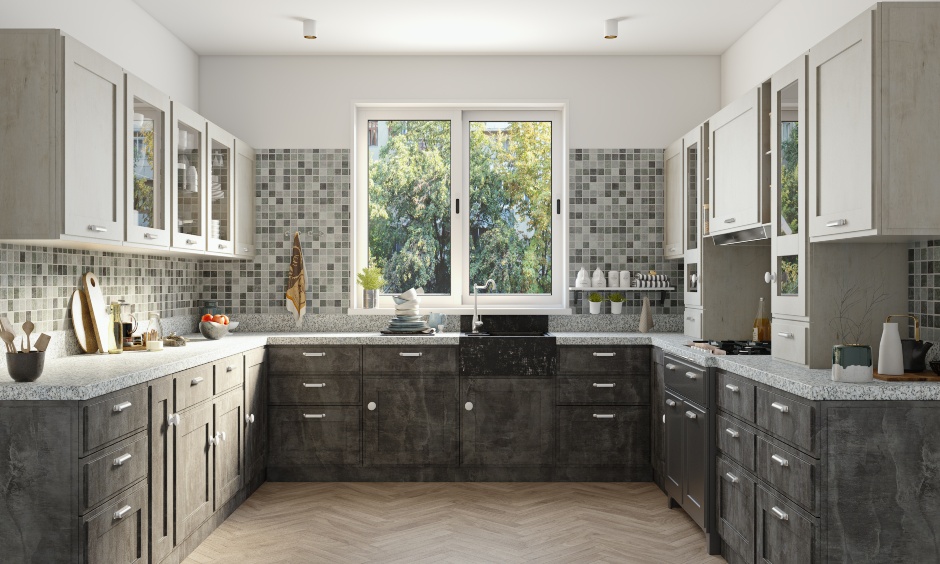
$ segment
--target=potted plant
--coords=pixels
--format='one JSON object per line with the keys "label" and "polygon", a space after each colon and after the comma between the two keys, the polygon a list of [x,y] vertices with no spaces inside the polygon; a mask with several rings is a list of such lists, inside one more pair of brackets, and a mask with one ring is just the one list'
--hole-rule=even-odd
{"label": "potted plant", "polygon": [[385,285],[385,281],[382,276],[382,270],[378,267],[365,267],[357,276],[357,280],[359,284],[363,289],[363,307],[369,309],[378,308],[379,304],[378,295],[380,289]]}
{"label": "potted plant", "polygon": [[835,312],[829,323],[840,343],[833,346],[831,379],[835,381],[859,383],[872,381],[873,377],[871,346],[861,343],[870,336],[871,318],[876,306],[887,299],[888,295],[884,292],[883,283],[877,287],[868,289],[864,288],[859,284],[846,285],[844,279],[839,285],[839,298],[834,304]]}
{"label": "potted plant", "polygon": [[588,297],[590,304],[590,314],[599,314],[601,305],[604,299],[600,294],[596,292],[592,292]]}
{"label": "potted plant", "polygon": [[611,304],[611,314],[621,314],[625,298],[620,292],[616,292],[609,295],[608,300]]}

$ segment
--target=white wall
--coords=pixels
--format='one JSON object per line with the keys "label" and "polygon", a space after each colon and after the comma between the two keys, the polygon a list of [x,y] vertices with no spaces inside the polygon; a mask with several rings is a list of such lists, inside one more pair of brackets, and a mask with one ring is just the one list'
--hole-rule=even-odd
{"label": "white wall", "polygon": [[721,57],[722,106],[739,97],[748,89],[757,85],[826,37],[874,5],[875,0],[782,0],[778,4],[731,46]]}
{"label": "white wall", "polygon": [[131,0],[0,0],[0,28],[58,28],[187,106],[197,108],[198,98],[199,58],[194,52]]}
{"label": "white wall", "polygon": [[720,57],[404,57],[326,56],[322,57],[202,57],[200,63],[200,109],[205,116],[257,148],[352,148],[352,101],[518,101],[563,100],[569,103],[569,148],[663,148],[719,109],[720,87]]}

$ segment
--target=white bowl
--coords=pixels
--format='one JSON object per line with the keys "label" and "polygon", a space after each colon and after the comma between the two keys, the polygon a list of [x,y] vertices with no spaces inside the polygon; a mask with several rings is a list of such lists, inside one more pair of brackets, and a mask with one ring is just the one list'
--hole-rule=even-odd
{"label": "white bowl", "polygon": [[199,327],[200,333],[206,338],[210,340],[218,340],[225,336],[229,330],[228,326],[210,321],[211,322],[200,322]]}

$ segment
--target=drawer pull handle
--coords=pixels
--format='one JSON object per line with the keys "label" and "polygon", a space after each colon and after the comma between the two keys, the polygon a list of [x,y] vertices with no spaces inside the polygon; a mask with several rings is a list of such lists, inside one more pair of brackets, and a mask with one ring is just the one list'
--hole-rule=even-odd
{"label": "drawer pull handle", "polygon": [[776,409],[782,413],[788,413],[790,408],[786,405],[778,402],[773,402],[771,405],[772,408]]}
{"label": "drawer pull handle", "polygon": [[740,388],[736,385],[730,384],[726,384],[725,387],[727,389],[731,392],[734,393],[738,393]]}
{"label": "drawer pull handle", "polygon": [[168,415],[167,420],[168,426],[178,426],[181,421],[181,416],[177,413],[172,414]]}
{"label": "drawer pull handle", "polygon": [[126,505],[120,509],[113,514],[113,520],[120,520],[124,518],[132,509],[131,505]]}
{"label": "drawer pull handle", "polygon": [[204,377],[196,377],[191,379],[191,386],[194,386],[199,384],[204,381]]}
{"label": "drawer pull handle", "polygon": [[254,414],[250,414],[245,416],[246,425],[247,424],[253,424],[255,421],[255,416]]}
{"label": "drawer pull handle", "polygon": [[779,520],[786,521],[790,520],[788,514],[779,508],[775,506],[770,510]]}
{"label": "drawer pull handle", "polygon": [[149,240],[153,240],[158,238],[158,236],[156,234],[150,233],[149,232],[144,234],[144,237]]}
{"label": "drawer pull handle", "polygon": [[783,332],[779,332],[776,334],[780,337],[788,339],[792,339],[794,338],[794,334],[793,333]]}
{"label": "drawer pull handle", "polygon": [[593,383],[593,387],[598,388],[613,388],[615,387],[615,383]]}
{"label": "drawer pull handle", "polygon": [[732,437],[733,438],[738,438],[740,434],[739,431],[730,428],[726,428],[726,433]]}
{"label": "drawer pull handle", "polygon": [[113,412],[120,413],[132,407],[132,402],[126,401],[119,404],[113,406]]}
{"label": "drawer pull handle", "polygon": [[593,356],[598,357],[614,357],[616,356],[616,352],[592,352]]}
{"label": "drawer pull handle", "polygon": [[733,474],[729,472],[725,474],[725,475],[732,484],[737,483],[739,482],[739,478]]}
{"label": "drawer pull handle", "polygon": [[89,225],[88,228],[89,231],[100,233],[105,233],[108,231],[106,227],[95,225]]}
{"label": "drawer pull handle", "polygon": [[686,411],[685,415],[686,415],[687,418],[692,419],[697,419],[697,414],[691,411]]}
{"label": "drawer pull handle", "polygon": [[734,223],[736,222],[736,218],[731,217],[733,218],[728,218],[724,220],[724,223],[729,224]]}
{"label": "drawer pull handle", "polygon": [[236,366],[232,365],[226,367],[226,372],[229,373],[233,372],[236,368]]}
{"label": "drawer pull handle", "polygon": [[399,352],[399,356],[404,357],[420,357],[424,354],[421,352]]}
{"label": "drawer pull handle", "polygon": [[844,226],[847,224],[847,220],[843,219],[838,219],[840,220],[831,221],[826,223],[826,227],[839,227]]}
{"label": "drawer pull handle", "polygon": [[667,399],[666,401],[666,405],[670,407],[672,407],[676,406],[676,402],[675,401],[671,399]]}
{"label": "drawer pull handle", "polygon": [[694,322],[695,320],[695,318],[690,316],[687,316],[686,319],[687,321]]}
{"label": "drawer pull handle", "polygon": [[464,407],[466,411],[472,411],[473,407],[474,407],[472,402],[466,402]]}
{"label": "drawer pull handle", "polygon": [[218,244],[218,249],[220,250],[224,250],[228,248],[228,245],[226,244]]}
{"label": "drawer pull handle", "polygon": [[304,388],[322,388],[326,386],[326,383],[303,383]]}
{"label": "drawer pull handle", "polygon": [[671,371],[676,369],[676,365],[672,364],[666,364],[666,369]]}
{"label": "drawer pull handle", "polygon": [[302,353],[304,357],[325,357],[327,353],[323,352],[306,352]]}
{"label": "drawer pull handle", "polygon": [[593,414],[593,417],[597,419],[612,419],[616,416],[613,414]]}
{"label": "drawer pull handle", "polygon": [[370,402],[367,404],[367,408],[369,411],[373,411],[377,408],[377,404],[374,402]]}
{"label": "drawer pull handle", "polygon": [[323,419],[327,416],[326,415],[325,413],[315,414],[311,414],[305,413],[304,412],[303,417],[307,419]]}
{"label": "drawer pull handle", "polygon": [[125,462],[129,461],[132,457],[131,453],[126,453],[118,457],[113,460],[113,466],[122,466]]}
{"label": "drawer pull handle", "polygon": [[781,467],[787,467],[790,465],[789,464],[788,460],[778,455],[775,454],[771,457],[774,462],[778,463]]}
{"label": "drawer pull handle", "polygon": [[694,373],[696,372],[686,372],[686,377],[692,380],[694,380],[698,378],[698,374]]}
{"label": "drawer pull handle", "polygon": [[197,241],[193,239],[188,239],[184,242],[188,245],[193,245],[197,244]]}

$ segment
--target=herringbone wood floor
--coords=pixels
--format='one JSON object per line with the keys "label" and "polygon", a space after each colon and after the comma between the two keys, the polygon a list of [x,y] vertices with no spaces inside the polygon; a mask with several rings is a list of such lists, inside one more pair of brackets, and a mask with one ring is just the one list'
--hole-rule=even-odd
{"label": "herringbone wood floor", "polygon": [[653,483],[279,483],[267,482],[191,554],[184,564],[221,563],[347,563],[370,562],[420,563],[502,563],[525,562],[554,563],[608,562],[627,563],[720,563],[723,559],[705,554],[704,534],[682,510],[668,510],[665,496]]}

